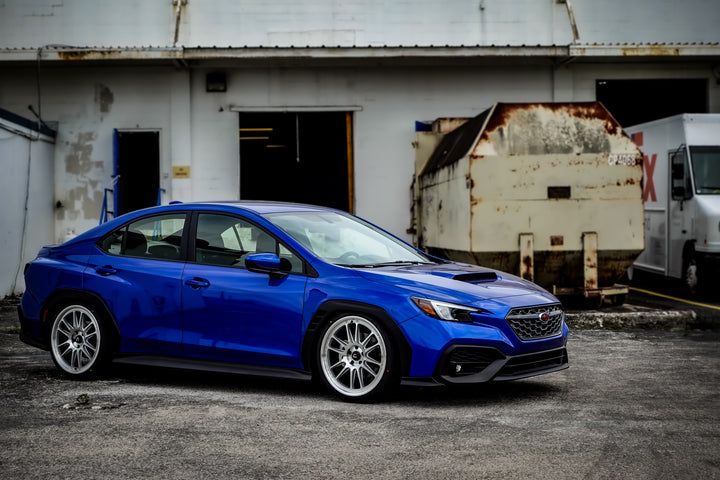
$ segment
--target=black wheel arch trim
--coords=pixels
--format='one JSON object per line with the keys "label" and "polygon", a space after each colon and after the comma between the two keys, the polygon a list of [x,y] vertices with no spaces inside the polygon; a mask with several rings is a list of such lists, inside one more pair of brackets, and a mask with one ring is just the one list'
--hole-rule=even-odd
{"label": "black wheel arch trim", "polygon": [[375,305],[360,302],[344,300],[329,300],[321,305],[314,314],[306,330],[303,340],[301,351],[301,362],[306,370],[312,370],[316,367],[314,357],[321,330],[330,319],[342,314],[363,314],[377,320],[389,335],[391,341],[396,348],[399,367],[399,376],[408,376],[412,355],[412,350],[408,341],[396,322],[384,309]]}
{"label": "black wheel arch trim", "polygon": [[112,353],[116,353],[119,349],[121,334],[114,316],[104,299],[98,294],[91,291],[68,288],[54,290],[49,297],[44,301],[40,310],[40,319],[43,331],[43,341],[49,345],[49,336],[52,323],[51,319],[44,323],[42,319],[58,306],[71,300],[75,299],[92,303],[96,308],[100,309],[105,318],[112,333],[113,341],[111,348]]}

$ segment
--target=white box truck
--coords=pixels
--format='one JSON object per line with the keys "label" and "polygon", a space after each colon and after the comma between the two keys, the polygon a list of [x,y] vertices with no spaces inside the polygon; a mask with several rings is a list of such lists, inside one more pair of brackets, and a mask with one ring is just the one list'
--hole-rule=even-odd
{"label": "white box truck", "polygon": [[645,248],[632,267],[683,280],[690,294],[702,290],[719,297],[718,280],[720,273],[720,114],[682,114],[625,128],[643,153],[643,189],[645,232]]}

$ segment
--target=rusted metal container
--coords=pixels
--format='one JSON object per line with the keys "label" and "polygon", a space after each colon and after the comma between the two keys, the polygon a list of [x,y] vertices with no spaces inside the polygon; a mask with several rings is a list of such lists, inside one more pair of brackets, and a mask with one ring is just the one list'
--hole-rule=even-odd
{"label": "rusted metal container", "polygon": [[482,265],[519,275],[535,282],[559,295],[578,294],[602,300],[606,295],[621,301],[628,288],[615,284],[644,248],[641,152],[601,103],[544,103],[522,104],[498,103],[473,119],[437,119],[431,132],[418,132],[416,144],[416,166],[414,231],[418,245],[433,254],[454,260]]}

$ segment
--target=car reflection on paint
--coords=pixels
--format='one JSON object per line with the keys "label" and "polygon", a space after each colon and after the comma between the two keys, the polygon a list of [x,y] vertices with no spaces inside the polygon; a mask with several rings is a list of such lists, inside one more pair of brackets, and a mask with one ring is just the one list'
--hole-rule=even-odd
{"label": "car reflection on paint", "polygon": [[419,385],[466,384],[523,378],[568,368],[565,315],[558,300],[540,287],[506,273],[433,258],[380,229],[352,215],[327,208],[295,204],[247,201],[243,202],[180,204],[150,208],[124,215],[58,246],[44,247],[25,270],[26,290],[19,309],[22,341],[50,351],[53,362],[68,377],[91,377],[100,374],[109,361],[298,378],[318,377],[330,391],[347,401],[373,401],[387,394],[400,382]]}

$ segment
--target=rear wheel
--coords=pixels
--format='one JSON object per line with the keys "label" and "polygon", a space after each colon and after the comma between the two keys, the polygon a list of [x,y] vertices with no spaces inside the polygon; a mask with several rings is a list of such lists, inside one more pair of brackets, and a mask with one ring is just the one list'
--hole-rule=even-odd
{"label": "rear wheel", "polygon": [[105,333],[103,323],[98,313],[82,304],[70,304],[58,310],[54,318],[50,333],[51,355],[56,366],[69,376],[80,378],[89,377],[97,373],[104,362],[108,350],[106,346],[109,342],[109,338]]}
{"label": "rear wheel", "polygon": [[367,401],[376,399],[387,393],[394,384],[394,350],[389,338],[378,323],[373,319],[351,314],[339,317],[325,327],[318,346],[318,363],[320,376],[327,387],[342,399],[349,401]]}

